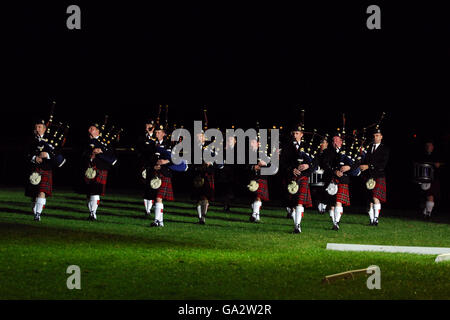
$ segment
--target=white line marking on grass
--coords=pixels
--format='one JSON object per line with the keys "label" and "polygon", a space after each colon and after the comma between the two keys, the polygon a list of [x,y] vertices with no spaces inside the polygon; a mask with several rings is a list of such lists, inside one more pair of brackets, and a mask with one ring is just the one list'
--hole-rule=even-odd
{"label": "white line marking on grass", "polygon": [[328,243],[326,248],[327,250],[348,251],[361,251],[382,252],[403,253],[426,254],[450,254],[450,248],[438,247],[426,247],[404,246],[397,246],[375,245],[346,244]]}
{"label": "white line marking on grass", "polygon": [[450,261],[450,253],[446,253],[448,254],[442,254],[437,256],[435,260],[435,262]]}

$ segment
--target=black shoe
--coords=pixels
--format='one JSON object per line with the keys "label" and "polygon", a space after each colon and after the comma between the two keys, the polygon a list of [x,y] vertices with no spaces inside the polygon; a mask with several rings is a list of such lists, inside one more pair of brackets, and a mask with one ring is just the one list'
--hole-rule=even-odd
{"label": "black shoe", "polygon": [[155,220],[157,221],[153,221],[150,226],[151,227],[159,227],[160,226],[159,221]]}
{"label": "black shoe", "polygon": [[40,215],[35,215],[34,217],[34,221],[40,221]]}
{"label": "black shoe", "polygon": [[374,226],[374,222],[372,221],[370,221],[368,225],[369,226]]}
{"label": "black shoe", "polygon": [[373,224],[374,226],[378,226],[378,220],[374,220]]}
{"label": "black shoe", "polygon": [[293,232],[295,234],[301,233],[301,231],[297,228],[295,228]]}
{"label": "black shoe", "polygon": [[198,224],[203,225],[205,225],[206,222],[204,217],[202,217],[201,219],[200,217]]}
{"label": "black shoe", "polygon": [[252,217],[251,215],[249,221],[252,222],[256,222],[256,218],[252,215]]}
{"label": "black shoe", "polygon": [[338,224],[333,224],[332,230],[338,231],[339,229]]}

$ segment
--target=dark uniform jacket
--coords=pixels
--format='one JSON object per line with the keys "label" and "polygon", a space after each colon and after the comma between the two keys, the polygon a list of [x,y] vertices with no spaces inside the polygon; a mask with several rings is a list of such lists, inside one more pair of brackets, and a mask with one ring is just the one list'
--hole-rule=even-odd
{"label": "dark uniform jacket", "polygon": [[283,147],[281,155],[281,161],[283,168],[283,172],[287,180],[294,178],[293,169],[298,167],[300,163],[301,164],[309,164],[309,169],[302,171],[300,177],[305,176],[309,177],[313,169],[313,165],[311,157],[306,154],[301,148],[305,148],[305,143],[301,142],[299,145],[296,140],[292,139]]}
{"label": "dark uniform jacket", "polygon": [[368,146],[367,152],[364,158],[361,163],[369,166],[368,170],[364,174],[372,178],[378,178],[385,177],[385,170],[389,157],[389,149],[384,144],[380,143],[380,144],[372,154],[373,143]]}
{"label": "dark uniform jacket", "polygon": [[85,162],[87,166],[90,162],[93,149],[98,148],[102,149],[102,153],[95,155],[93,162],[97,169],[102,170],[110,170],[112,166],[116,163],[117,159],[114,154],[114,151],[112,147],[107,147],[99,141],[100,137],[98,138],[90,138],[84,150],[83,155],[84,162]]}
{"label": "dark uniform jacket", "polygon": [[[349,158],[336,151],[333,147],[326,148],[323,153],[323,166],[324,172],[323,179],[325,183],[330,183],[334,178],[338,183],[343,184],[349,184],[350,180],[349,177],[349,173],[357,167],[357,165],[353,163]],[[337,177],[334,172],[338,170],[344,165],[348,165],[351,169],[344,173],[342,177]]]}
{"label": "dark uniform jacket", "polygon": [[[52,170],[53,167],[56,166],[55,160],[55,155],[50,145],[38,136],[36,135],[33,139],[30,145],[27,157],[32,168],[39,168],[43,170]],[[42,152],[48,152],[50,159],[45,158],[40,165],[33,160]]]}

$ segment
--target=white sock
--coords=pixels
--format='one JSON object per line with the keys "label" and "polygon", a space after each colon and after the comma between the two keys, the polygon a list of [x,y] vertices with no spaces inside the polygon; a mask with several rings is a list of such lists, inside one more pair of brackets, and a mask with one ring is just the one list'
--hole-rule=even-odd
{"label": "white sock", "polygon": [[41,198],[37,197],[34,203],[33,211],[35,215],[39,215],[41,214],[46,203],[46,198]]}
{"label": "white sock", "polygon": [[202,213],[201,206],[200,204],[198,205],[197,206],[197,211],[199,219],[203,218],[202,217]]}
{"label": "white sock", "polygon": [[429,216],[430,215],[431,217],[431,213],[432,211],[434,206],[434,202],[432,201],[426,201],[426,210]]}
{"label": "white sock", "polygon": [[153,200],[144,199],[144,203],[147,214],[150,214],[153,204]]}
{"label": "white sock", "polygon": [[381,210],[381,205],[379,202],[378,204],[374,204],[373,208],[374,210],[375,221],[376,219],[377,221]]}
{"label": "white sock", "polygon": [[[292,216],[292,208],[288,207],[286,207],[286,210],[289,215]],[[252,205],[252,210],[253,208],[253,203]]]}
{"label": "white sock", "polygon": [[304,211],[304,207],[302,205],[298,205],[295,210],[295,216],[294,220],[295,226],[296,227],[301,224],[302,216],[302,215]]}
{"label": "white sock", "polygon": [[91,215],[95,218],[96,218],[96,212],[99,204],[100,198],[100,196],[98,195],[92,195],[91,194],[90,199],[88,202],[88,207]]}
{"label": "white sock", "polygon": [[262,202],[260,201],[254,201],[252,205],[252,209],[253,211],[252,215],[254,216],[256,220],[260,220],[260,209],[262,205]]}
{"label": "white sock", "polygon": [[335,219],[336,223],[339,223],[340,221],[341,216],[343,212],[343,207],[341,206],[336,206],[335,209]]}
{"label": "white sock", "polygon": [[163,207],[164,209],[163,203],[159,202],[155,203],[155,220],[158,220],[162,225],[163,221]]}
{"label": "white sock", "polygon": [[332,219],[333,224],[334,224],[336,223],[335,218],[335,209],[333,208],[332,207],[329,211],[330,216]]}
{"label": "white sock", "polygon": [[208,200],[202,200],[201,205],[201,213],[203,217],[206,217],[207,212],[209,204]]}
{"label": "white sock", "polygon": [[374,220],[374,210],[373,206],[370,206],[370,208],[368,212],[370,219],[371,222],[375,221]]}

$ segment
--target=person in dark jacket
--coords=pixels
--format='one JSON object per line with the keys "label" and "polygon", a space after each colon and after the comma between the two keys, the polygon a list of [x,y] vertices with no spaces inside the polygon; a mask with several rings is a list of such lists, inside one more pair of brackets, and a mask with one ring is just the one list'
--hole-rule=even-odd
{"label": "person in dark jacket", "polygon": [[435,203],[440,197],[440,169],[443,163],[440,155],[435,149],[434,142],[431,140],[426,141],[424,146],[424,150],[418,157],[417,162],[429,164],[433,165],[433,178],[428,187],[429,188],[421,189],[421,195],[423,199],[421,205],[424,207],[422,212],[425,219],[430,219]]}
{"label": "person in dark jacket", "polygon": [[90,213],[89,220],[97,220],[96,212],[100,203],[100,197],[105,195],[108,172],[117,162],[117,160],[112,147],[103,142],[100,136],[100,126],[96,123],[94,123],[89,126],[89,140],[86,145],[82,156],[84,164],[84,172],[85,192],[87,196],[87,205]]}
{"label": "person in dark jacket", "polygon": [[34,217],[34,221],[40,221],[42,212],[45,207],[47,198],[52,197],[53,179],[53,168],[60,167],[65,163],[65,159],[54,152],[54,146],[51,145],[44,136],[47,129],[46,122],[40,119],[35,122],[33,139],[28,152],[27,159],[30,166],[30,175],[26,185],[25,195],[31,198]]}
{"label": "person in dark jacket", "polygon": [[[367,152],[359,167],[362,173],[362,177],[367,181],[370,179],[375,182],[375,187],[372,186],[367,188],[373,188],[369,194],[369,199],[370,205],[369,210],[370,226],[377,226],[381,209],[381,204],[386,202],[386,182],[385,171],[389,157],[389,148],[382,143],[383,136],[381,131],[379,128],[375,130],[373,143],[369,145]],[[370,185],[370,183],[365,185]]]}
{"label": "person in dark jacket", "polygon": [[291,132],[292,136],[291,141],[283,148],[282,155],[282,161],[284,169],[285,181],[287,183],[287,187],[284,192],[288,193],[288,203],[287,207],[294,221],[294,233],[301,233],[301,221],[304,214],[305,207],[312,207],[312,202],[309,184],[309,178],[312,168],[312,159],[305,151],[305,145],[302,139],[304,130],[301,124],[294,126]]}
{"label": "person in dark jacket", "polygon": [[341,217],[343,213],[343,206],[350,206],[350,199],[349,184],[350,180],[349,175],[350,171],[354,169],[354,165],[351,161],[345,154],[343,148],[343,138],[337,134],[332,138],[332,148],[325,149],[323,162],[324,178],[328,187],[326,189],[329,194],[327,204],[330,208],[329,213],[333,223],[332,229],[338,231]]}

